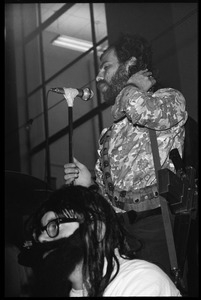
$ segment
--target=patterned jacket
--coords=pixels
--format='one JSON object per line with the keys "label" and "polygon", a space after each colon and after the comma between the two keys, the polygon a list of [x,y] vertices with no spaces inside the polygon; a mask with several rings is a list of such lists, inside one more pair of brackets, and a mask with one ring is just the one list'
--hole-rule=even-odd
{"label": "patterned jacket", "polygon": [[[168,168],[175,173],[174,165],[169,158],[170,149],[178,148],[181,157],[183,152],[184,139],[185,135],[184,125],[188,117],[185,107],[185,100],[182,94],[177,90],[170,88],[159,89],[154,93],[142,91],[132,85],[128,85],[118,95],[114,104],[111,109],[111,113],[114,119],[114,121],[110,128],[110,132],[106,127],[102,132],[99,141],[98,159],[95,167],[96,181],[103,196],[110,201],[112,200],[108,196],[108,190],[103,173],[104,166],[102,161],[103,151],[107,151],[107,158],[109,165],[110,178],[114,188],[114,192],[126,191],[131,193],[156,183],[156,179],[148,128],[156,130],[157,139],[161,164],[162,168]],[[107,135],[107,148],[106,150],[103,142]]]}

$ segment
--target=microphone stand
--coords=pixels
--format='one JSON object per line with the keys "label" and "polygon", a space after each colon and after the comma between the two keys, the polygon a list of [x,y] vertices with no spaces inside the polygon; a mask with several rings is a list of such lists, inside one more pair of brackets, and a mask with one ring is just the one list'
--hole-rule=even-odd
{"label": "microphone stand", "polygon": [[67,102],[68,106],[68,110],[69,126],[69,161],[70,163],[73,162],[73,127],[73,107],[74,99],[79,93],[79,91],[75,89],[67,88],[63,88],[65,93],[64,92],[64,96]]}
{"label": "microphone stand", "polygon": [[69,161],[70,163],[73,162],[73,150],[72,152],[73,144],[73,107],[69,106],[68,109],[69,125]]}

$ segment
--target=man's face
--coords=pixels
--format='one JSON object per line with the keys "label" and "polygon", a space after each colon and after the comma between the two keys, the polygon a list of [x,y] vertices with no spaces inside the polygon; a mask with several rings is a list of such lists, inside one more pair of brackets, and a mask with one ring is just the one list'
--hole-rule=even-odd
{"label": "man's face", "polygon": [[[47,287],[49,293],[61,293],[65,294],[66,292],[67,281],[69,277],[79,263],[83,260],[84,254],[84,245],[79,232],[79,226],[80,226],[78,222],[72,222],[68,223],[62,223],[58,225],[59,227],[58,235],[53,238],[48,235],[47,230],[42,230],[38,237],[38,241],[44,246],[53,244],[53,251],[50,247],[43,255],[43,259],[41,263],[40,269],[40,279],[43,285]],[[41,222],[42,227],[46,226],[50,222],[58,218],[53,211],[49,211],[42,217]],[[51,228],[54,230],[54,227]]]}
{"label": "man's face", "polygon": [[103,99],[111,105],[113,105],[116,97],[123,88],[127,82],[129,78],[128,72],[126,68],[123,64],[120,64],[114,50],[112,49],[111,49],[105,53],[101,59],[99,72],[96,78],[98,90],[99,89],[105,98]]}

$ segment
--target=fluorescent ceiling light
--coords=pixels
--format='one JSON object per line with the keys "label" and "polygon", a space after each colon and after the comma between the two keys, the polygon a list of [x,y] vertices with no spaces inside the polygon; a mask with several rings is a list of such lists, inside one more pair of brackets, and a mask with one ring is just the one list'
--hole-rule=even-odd
{"label": "fluorescent ceiling light", "polygon": [[51,42],[54,45],[70,49],[79,51],[84,52],[88,50],[93,46],[92,42],[91,42],[84,40],[79,39],[70,37],[68,36],[61,35],[59,36]]}

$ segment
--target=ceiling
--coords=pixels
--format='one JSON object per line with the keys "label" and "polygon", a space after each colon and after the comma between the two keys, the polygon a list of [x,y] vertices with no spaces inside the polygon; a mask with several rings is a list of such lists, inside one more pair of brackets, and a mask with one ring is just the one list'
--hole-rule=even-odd
{"label": "ceiling", "polygon": [[[76,3],[62,15],[46,29],[46,31],[78,38],[83,39],[88,41],[92,41],[91,32],[91,25],[90,16],[89,3]],[[105,3],[93,3],[94,14],[96,35],[96,40],[97,42],[107,35],[106,19],[105,14]],[[42,23],[46,20],[57,11],[67,3],[41,3]]]}

